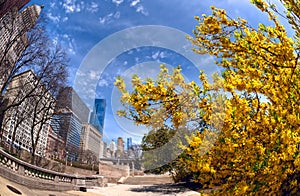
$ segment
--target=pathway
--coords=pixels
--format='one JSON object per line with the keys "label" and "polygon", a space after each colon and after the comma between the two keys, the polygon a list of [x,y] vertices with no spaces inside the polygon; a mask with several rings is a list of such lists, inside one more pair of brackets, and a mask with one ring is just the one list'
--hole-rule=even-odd
{"label": "pathway", "polygon": [[[200,196],[200,194],[185,187],[179,184],[173,184],[163,182],[168,178],[160,177],[152,177],[146,176],[144,177],[134,177],[134,179],[128,179],[131,184],[108,184],[108,187],[96,187],[93,189],[89,189],[85,192],[75,191],[59,192],[51,191],[53,192],[45,191],[28,189],[28,188],[9,181],[1,177],[0,178],[0,196],[20,196],[20,194],[15,193],[8,188],[7,185],[11,186],[20,192],[22,196]],[[136,182],[139,182],[143,185],[137,185]]]}

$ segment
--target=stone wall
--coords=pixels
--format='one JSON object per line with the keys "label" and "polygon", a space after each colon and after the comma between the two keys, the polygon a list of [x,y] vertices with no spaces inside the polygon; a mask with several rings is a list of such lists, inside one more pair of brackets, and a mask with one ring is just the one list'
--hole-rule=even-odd
{"label": "stone wall", "polygon": [[12,156],[0,149],[0,175],[5,178],[9,180],[25,186],[29,188],[48,190],[62,191],[69,190],[77,190],[81,187],[104,186],[105,184],[104,178],[100,176],[83,176],[71,174],[61,173],[49,170],[35,166],[20,160]]}
{"label": "stone wall", "polygon": [[126,177],[130,175],[130,169],[128,165],[113,165],[113,163],[109,162],[100,161],[99,166],[99,175],[106,177],[109,179],[118,179],[122,177]]}
{"label": "stone wall", "polygon": [[88,170],[74,167],[66,166],[64,172],[65,170],[65,173],[75,174],[87,176],[96,175],[97,173],[97,171]]}

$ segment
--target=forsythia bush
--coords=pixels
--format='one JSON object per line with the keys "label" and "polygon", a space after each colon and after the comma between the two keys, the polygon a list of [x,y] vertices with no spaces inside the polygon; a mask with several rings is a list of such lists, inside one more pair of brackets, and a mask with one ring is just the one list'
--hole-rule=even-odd
{"label": "forsythia bush", "polygon": [[204,73],[200,73],[201,86],[194,82],[186,83],[178,66],[171,75],[163,65],[160,74],[156,80],[141,81],[136,75],[132,78],[133,92],[129,93],[121,78],[117,79],[116,84],[122,93],[121,100],[126,109],[118,114],[133,119],[136,123],[147,125],[154,128],[171,124],[175,128],[188,127],[195,130],[188,139],[189,145],[185,148],[186,158],[180,158],[181,162],[187,166],[190,171],[194,173],[193,178],[205,187],[211,188],[218,187],[213,194],[228,195],[293,195],[300,191],[300,159],[298,146],[300,142],[300,71],[299,67],[300,45],[300,2],[295,0],[281,0],[286,9],[286,18],[295,31],[294,37],[289,37],[284,27],[277,18],[278,13],[274,5],[270,5],[262,0],[253,0],[253,2],[262,12],[266,13],[273,24],[269,26],[260,23],[257,28],[252,27],[243,19],[231,19],[224,10],[211,7],[212,15],[204,15],[195,18],[199,22],[194,31],[194,37],[187,37],[195,46],[194,52],[201,54],[209,54],[215,56],[217,65],[223,68],[222,76],[214,75],[212,84],[208,82]]}

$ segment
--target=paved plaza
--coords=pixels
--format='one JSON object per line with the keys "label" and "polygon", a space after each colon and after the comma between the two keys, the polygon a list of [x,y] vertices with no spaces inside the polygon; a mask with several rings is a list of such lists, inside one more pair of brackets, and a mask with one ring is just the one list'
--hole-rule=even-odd
{"label": "paved plaza", "polygon": [[[147,185],[136,185],[114,184],[110,184],[106,187],[96,187],[93,189],[88,189],[87,192],[73,191],[61,192],[49,191],[33,190],[9,181],[1,177],[0,178],[0,196],[21,196],[19,195],[26,196],[199,196],[200,194],[185,187],[180,185],[169,184]],[[13,192],[15,189],[19,194]],[[13,187],[11,191],[8,187]]]}

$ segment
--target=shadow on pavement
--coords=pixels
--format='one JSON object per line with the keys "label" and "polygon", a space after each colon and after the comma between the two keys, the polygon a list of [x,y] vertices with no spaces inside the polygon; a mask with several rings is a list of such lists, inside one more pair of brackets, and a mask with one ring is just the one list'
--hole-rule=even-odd
{"label": "shadow on pavement", "polygon": [[167,194],[181,193],[186,192],[192,190],[199,190],[199,186],[197,189],[196,185],[197,186],[196,184],[184,183],[178,183],[176,184],[165,184],[153,185],[149,185],[138,188],[131,188],[130,191],[135,192],[147,192]]}

